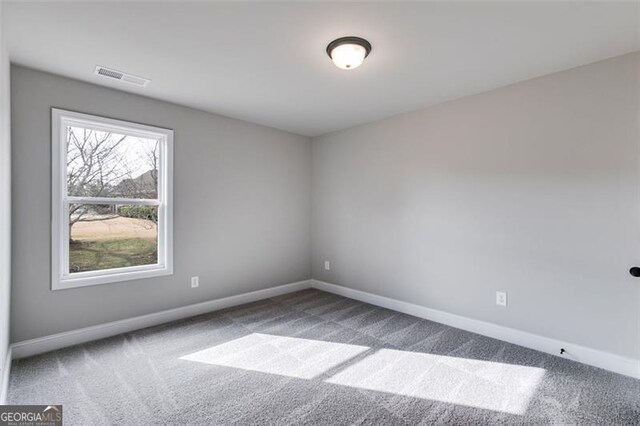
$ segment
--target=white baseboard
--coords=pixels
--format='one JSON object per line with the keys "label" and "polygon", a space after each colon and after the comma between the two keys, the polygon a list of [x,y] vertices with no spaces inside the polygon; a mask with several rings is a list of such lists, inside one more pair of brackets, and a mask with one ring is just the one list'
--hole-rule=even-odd
{"label": "white baseboard", "polygon": [[4,366],[0,380],[0,405],[5,405],[7,400],[8,391],[9,383],[10,371],[12,359],[12,349],[10,346],[7,351]]}
{"label": "white baseboard", "polygon": [[560,347],[567,351],[561,357],[621,374],[640,379],[640,360],[617,355],[518,330],[433,309],[394,299],[317,280],[312,280],[311,287],[382,307],[440,323],[543,352],[558,356],[560,356]]}
{"label": "white baseboard", "polygon": [[23,358],[87,342],[165,323],[235,306],[309,288],[312,280],[306,280],[219,299],[204,302],[150,314],[70,331],[19,342],[12,344],[13,359]]}
{"label": "white baseboard", "polygon": [[558,356],[560,348],[565,348],[566,352],[562,357],[593,366],[640,379],[640,360],[621,356],[486,322],[465,317],[366,292],[316,280],[307,280],[297,282],[164,311],[132,318],[84,328],[15,343],[10,347],[2,377],[0,392],[0,404],[5,401],[11,360],[39,354],[164,323],[285,294],[311,287],[411,315],[508,342]]}

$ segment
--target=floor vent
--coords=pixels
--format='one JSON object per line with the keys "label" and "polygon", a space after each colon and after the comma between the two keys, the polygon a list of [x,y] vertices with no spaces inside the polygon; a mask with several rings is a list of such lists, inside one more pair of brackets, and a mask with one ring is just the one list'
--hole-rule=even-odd
{"label": "floor vent", "polygon": [[122,81],[131,84],[143,87],[150,83],[151,80],[141,77],[133,75],[116,70],[100,66],[96,66],[94,73],[99,76]]}

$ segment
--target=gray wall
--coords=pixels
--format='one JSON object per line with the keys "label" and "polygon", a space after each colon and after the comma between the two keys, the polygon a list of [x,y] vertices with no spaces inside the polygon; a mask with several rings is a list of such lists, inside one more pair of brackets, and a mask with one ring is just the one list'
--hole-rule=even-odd
{"label": "gray wall", "polygon": [[[13,283],[11,301],[11,338],[14,342],[250,291],[310,278],[310,142],[308,138],[159,101],[84,83],[37,71],[13,66],[12,70],[13,206]],[[58,291],[50,291],[50,262],[51,158],[50,107],[56,107],[170,128],[174,129],[174,276]],[[190,289],[190,276],[200,276],[200,288]]]}
{"label": "gray wall", "polygon": [[2,385],[1,379],[4,372],[5,360],[9,345],[10,279],[11,273],[10,269],[11,263],[11,192],[10,157],[11,153],[10,138],[10,85],[9,74],[10,70],[4,35],[2,31],[2,11],[3,5],[0,1],[0,386]]}
{"label": "gray wall", "polygon": [[[19,67],[12,67],[13,257],[12,342],[314,277],[326,281],[630,357],[640,357],[640,282],[629,277],[627,269],[640,261],[638,214],[638,86],[640,54],[632,54],[552,75],[310,140],[299,136]],[[50,108],[54,106],[175,129],[175,272],[174,276],[50,292]],[[498,308],[494,302],[496,289],[509,292],[509,308]],[[201,288],[190,290],[189,276],[200,275]],[[332,261],[332,271],[322,270],[323,260]]]}
{"label": "gray wall", "polygon": [[[631,54],[529,81],[430,108],[315,138],[312,142],[312,273],[317,279],[626,356],[640,358],[640,282],[627,275],[629,267],[640,262],[638,215],[638,77],[640,73],[640,54]],[[509,307],[495,306],[495,291],[508,291]],[[323,260],[331,260],[332,270],[323,270]]]}

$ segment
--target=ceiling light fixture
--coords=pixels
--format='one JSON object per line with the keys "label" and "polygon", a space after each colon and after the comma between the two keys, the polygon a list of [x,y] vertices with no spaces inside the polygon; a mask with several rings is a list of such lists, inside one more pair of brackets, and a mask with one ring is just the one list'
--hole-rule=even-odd
{"label": "ceiling light fixture", "polygon": [[343,69],[348,70],[353,69],[361,65],[364,60],[369,54],[372,48],[371,44],[366,40],[362,38],[353,36],[339,38],[328,44],[326,51],[329,56],[337,67]]}

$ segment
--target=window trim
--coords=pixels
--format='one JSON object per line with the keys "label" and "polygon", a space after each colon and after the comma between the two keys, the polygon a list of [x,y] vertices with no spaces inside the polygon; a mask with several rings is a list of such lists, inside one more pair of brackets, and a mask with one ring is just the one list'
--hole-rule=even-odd
{"label": "window trim", "polygon": [[[52,237],[51,264],[51,290],[60,290],[169,275],[173,275],[173,130],[60,109],[51,108],[52,151],[52,200],[51,233]],[[158,174],[158,198],[146,200],[121,198],[79,197],[67,196],[67,160],[66,127],[70,124],[98,130],[108,130],[134,136],[157,139],[160,143],[160,160]],[[69,246],[68,205],[73,203],[92,204],[115,204],[120,201],[140,205],[158,205],[158,263],[151,265],[143,265],[73,273],[68,273],[68,250]]]}

